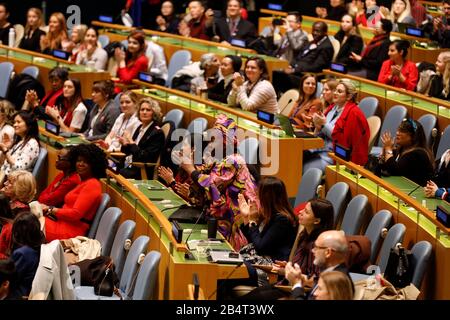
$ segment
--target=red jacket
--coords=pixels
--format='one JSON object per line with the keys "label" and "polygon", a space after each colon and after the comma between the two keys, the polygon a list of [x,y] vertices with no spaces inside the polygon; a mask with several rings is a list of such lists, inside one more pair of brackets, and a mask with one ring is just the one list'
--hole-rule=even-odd
{"label": "red jacket", "polygon": [[81,182],[78,174],[74,173],[69,176],[63,180],[64,174],[62,171],[61,173],[57,175],[50,185],[44,190],[41,193],[38,199],[39,202],[49,206],[61,207],[64,203],[64,198],[66,194],[77,186]]}
{"label": "red jacket", "polygon": [[384,61],[381,68],[378,79],[379,82],[399,88],[402,88],[413,91],[417,84],[419,76],[417,67],[413,62],[406,60],[405,61],[401,70],[402,75],[406,78],[405,83],[401,83],[398,77],[396,75],[389,80],[389,77],[391,73],[391,67],[393,64],[393,60],[389,59]]}
{"label": "red jacket", "polygon": [[[370,130],[366,118],[356,103],[348,101],[345,106],[344,109],[336,122],[332,135],[333,144],[337,143],[351,149],[351,161],[362,166],[365,165],[368,159],[368,145],[370,134]],[[331,104],[325,112],[325,115],[335,106]]]}
{"label": "red jacket", "polygon": [[138,77],[138,73],[142,71],[143,72],[149,71],[148,70],[148,62],[149,64],[148,58],[144,55],[140,55],[133,64],[129,65],[127,62],[127,66],[123,68],[118,68],[117,75],[119,78],[121,83],[127,84],[131,83],[133,79],[137,79]]}
{"label": "red jacket", "polygon": [[99,180],[95,178],[92,178],[82,182],[65,196],[63,207],[56,212],[57,222],[46,217],[45,222],[46,238],[48,242],[57,239],[65,239],[83,235],[85,235],[88,230],[96,212],[100,204],[102,192],[101,184]]}

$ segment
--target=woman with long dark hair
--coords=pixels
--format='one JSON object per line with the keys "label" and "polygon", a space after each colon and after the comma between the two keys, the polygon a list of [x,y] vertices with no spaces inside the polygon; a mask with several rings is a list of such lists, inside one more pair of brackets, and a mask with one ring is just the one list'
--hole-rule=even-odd
{"label": "woman with long dark hair", "polygon": [[388,54],[390,58],[383,63],[378,79],[378,82],[393,86],[399,88],[401,88],[413,91],[417,84],[419,76],[418,69],[415,63],[406,59],[410,45],[407,40],[396,40],[390,44]]}
{"label": "woman with long dark hair", "polygon": [[178,34],[178,25],[180,20],[177,17],[175,13],[174,3],[170,0],[162,1],[161,8],[161,14],[156,17],[157,30],[163,32],[174,34]]}
{"label": "woman with long dark hair", "polygon": [[260,57],[249,57],[245,64],[245,78],[238,72],[234,73],[232,89],[228,97],[228,104],[234,107],[239,106],[244,110],[255,111],[260,110],[275,114],[279,112],[276,93],[272,83],[268,80],[269,78],[267,66],[265,60]]}
{"label": "woman with long dark hair", "polygon": [[63,91],[63,97],[60,108],[50,106],[46,106],[46,114],[53,118],[53,119],[60,127],[63,132],[79,132],[81,129],[85,120],[88,111],[83,101],[81,90],[81,83],[78,79],[70,78],[64,82]]}
{"label": "woman with long dark hair", "polygon": [[340,63],[346,65],[348,69],[355,69],[357,66],[355,62],[350,58],[352,52],[359,55],[361,52],[364,44],[354,17],[348,14],[347,14],[342,17],[340,26],[340,30],[334,35],[335,39],[339,41],[340,45],[340,49],[336,57],[335,62]]}
{"label": "woman with long dark hair", "polygon": [[0,143],[0,150],[2,153],[3,164],[0,171],[5,175],[8,175],[11,171],[18,170],[23,170],[32,171],[33,168],[39,154],[39,148],[38,135],[39,133],[37,121],[33,115],[25,111],[19,111],[14,117],[14,126],[15,134],[13,144],[8,148],[8,141],[3,140],[3,143]]}
{"label": "woman with long dark hair", "polygon": [[427,146],[425,136],[422,125],[417,121],[410,119],[406,119],[400,124],[394,141],[388,131],[382,134],[383,149],[380,160],[380,168],[382,174],[397,176],[404,176],[422,186],[426,185],[428,180],[430,180],[433,174],[433,155]]}
{"label": "woman with long dark hair", "polygon": [[320,99],[316,98],[317,86],[317,78],[312,74],[305,74],[300,80],[299,95],[299,99],[297,100],[296,105],[291,111],[289,115],[290,121],[296,126],[302,129],[312,130],[312,116],[316,113],[322,110],[322,103]]}
{"label": "woman with long dark hair", "polygon": [[[119,79],[121,84],[130,84],[132,80],[137,78],[139,72],[146,72],[148,68],[149,61],[145,54],[146,49],[145,36],[145,32],[137,30],[131,32],[127,39],[128,41],[128,47],[125,53],[121,48],[116,48],[115,51],[114,56],[118,66],[117,72],[117,76]],[[120,92],[121,90],[116,88],[116,92]]]}

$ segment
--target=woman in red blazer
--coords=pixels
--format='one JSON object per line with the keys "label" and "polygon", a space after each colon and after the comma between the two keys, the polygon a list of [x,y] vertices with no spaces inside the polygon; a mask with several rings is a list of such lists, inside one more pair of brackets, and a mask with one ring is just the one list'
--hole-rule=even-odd
{"label": "woman in red blazer", "polygon": [[[126,84],[131,84],[132,80],[137,78],[139,72],[146,72],[148,68],[149,61],[145,54],[146,49],[145,36],[143,31],[136,30],[131,32],[127,39],[128,41],[128,47],[126,53],[120,48],[115,48],[115,57],[118,67],[117,72],[117,76],[119,79],[119,83]],[[116,92],[120,92],[121,90],[117,88]]]}
{"label": "woman in red blazer", "polygon": [[94,144],[81,144],[73,148],[73,152],[76,156],[76,170],[81,179],[81,183],[66,195],[64,199],[64,205],[60,208],[49,206],[43,206],[43,210],[45,217],[45,228],[46,238],[48,242],[57,239],[64,239],[78,236],[85,235],[89,228],[100,203],[102,194],[101,184],[99,179],[106,176],[107,161],[104,152]]}
{"label": "woman in red blazer", "polygon": [[379,82],[399,88],[402,88],[413,91],[417,84],[419,76],[418,69],[415,63],[405,59],[408,53],[408,49],[410,45],[408,41],[404,40],[396,40],[390,44],[388,54],[390,59],[384,61],[378,79]]}
{"label": "woman in red blazer", "polygon": [[304,163],[303,172],[313,167],[318,168],[324,171],[327,165],[333,164],[333,160],[329,157],[328,152],[333,152],[336,144],[340,145],[351,150],[351,161],[360,165],[365,165],[368,159],[368,143],[370,135],[370,130],[366,118],[355,102],[357,92],[355,87],[350,80],[344,79],[339,81],[333,95],[333,104],[328,107],[324,114],[318,113],[314,115],[313,120],[315,127],[315,134],[323,138],[326,146],[323,149],[313,150],[305,154],[306,161]]}

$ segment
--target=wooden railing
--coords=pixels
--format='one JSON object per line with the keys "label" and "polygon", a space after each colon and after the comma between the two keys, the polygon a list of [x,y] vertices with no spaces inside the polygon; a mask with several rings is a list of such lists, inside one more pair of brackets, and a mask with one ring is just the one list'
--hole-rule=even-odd
{"label": "wooden railing", "polygon": [[[245,53],[252,54],[256,54],[256,50],[247,49],[230,45],[224,44],[217,42],[210,41],[189,37],[189,38],[179,35],[152,30],[146,29],[141,29],[144,33],[150,36],[157,36],[161,37],[177,39],[183,41],[197,43],[209,46],[217,47],[221,47],[240,52]],[[134,27],[128,27],[120,25],[113,24],[96,21],[92,21],[92,25],[100,27],[107,29],[113,29],[125,31],[130,31],[137,29]]]}
{"label": "wooden railing", "polygon": [[26,50],[18,48],[11,47],[4,45],[0,45],[0,49],[22,53],[30,55],[34,57],[44,58],[50,60],[61,63],[68,64],[74,64],[74,62],[70,62],[66,60],[57,58],[51,55],[44,54],[33,51]]}
{"label": "wooden railing", "polygon": [[129,181],[120,174],[116,174],[110,170],[107,170],[107,175],[111,178],[115,179],[116,182],[121,185],[148,210],[152,212],[152,216],[160,226],[172,244],[176,251],[185,252],[189,251],[186,245],[182,243],[178,243],[172,233],[172,226],[168,219],[162,215],[159,209],[141,192]]}
{"label": "wooden railing", "polygon": [[379,82],[370,80],[361,77],[335,72],[328,69],[323,70],[323,74],[333,76],[339,78],[345,78],[376,86],[382,88],[386,90],[392,91],[415,98],[434,104],[445,107],[448,109],[450,108],[450,103],[444,100],[435,98],[429,97],[425,95],[404,89],[397,88],[389,85],[383,84]]}
{"label": "wooden railing", "polygon": [[393,194],[397,198],[406,203],[420,213],[427,217],[432,223],[446,234],[450,234],[450,228],[448,228],[438,221],[433,213],[429,209],[424,207],[417,201],[415,199],[400,191],[395,187],[388,183],[371,172],[365,169],[361,166],[351,162],[346,161],[338,157],[333,153],[329,153],[330,157],[335,161],[337,166],[337,170],[339,170],[339,165],[342,165],[362,176],[372,181],[382,188],[388,191]]}
{"label": "wooden railing", "polygon": [[253,122],[270,129],[280,129],[278,126],[272,125],[257,119],[255,113],[255,116],[251,116],[242,112],[241,113],[238,109],[234,109],[230,107],[224,106],[210,100],[203,99],[200,97],[181,91],[154,84],[151,84],[137,80],[133,80],[133,83],[142,87],[143,86],[159,90],[181,97],[209,106],[215,109],[230,113],[236,116]]}

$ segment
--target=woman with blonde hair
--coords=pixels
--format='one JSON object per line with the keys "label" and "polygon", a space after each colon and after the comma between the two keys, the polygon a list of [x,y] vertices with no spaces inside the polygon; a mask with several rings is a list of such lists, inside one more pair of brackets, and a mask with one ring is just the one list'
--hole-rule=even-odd
{"label": "woman with blonde hair", "polygon": [[390,19],[393,24],[393,32],[399,32],[399,27],[398,23],[407,24],[414,26],[416,25],[416,21],[414,19],[411,14],[411,5],[409,0],[395,0],[392,4],[390,14]]}
{"label": "woman with blonde hair", "polygon": [[80,24],[75,26],[74,26],[71,33],[69,41],[65,41],[63,44],[63,50],[72,53],[71,58],[70,56],[69,61],[75,62],[77,60],[77,56],[80,51],[84,50],[84,41],[85,35],[88,29],[88,26],[84,24]]}
{"label": "woman with blonde hair", "polygon": [[[140,168],[132,165],[132,162],[156,163],[164,145],[165,137],[163,132],[160,127],[162,116],[161,110],[158,103],[150,98],[144,98],[139,101],[138,105],[137,116],[141,123],[131,135],[129,132],[125,131],[123,136],[119,137],[119,141],[122,146],[120,151],[128,155],[125,161],[125,168],[120,171],[123,176],[127,178],[142,179]],[[153,177],[153,168],[150,167],[147,170],[147,177]]]}
{"label": "woman with blonde hair", "polygon": [[42,53],[47,54],[51,54],[52,50],[58,49],[62,49],[62,43],[68,40],[68,35],[67,31],[66,20],[64,16],[61,12],[55,12],[50,16],[49,23],[49,30],[46,36],[41,38],[40,44]]}
{"label": "woman with blonde hair", "polygon": [[330,271],[321,273],[318,283],[317,288],[313,294],[316,300],[353,300],[354,294],[353,286],[349,276],[342,272],[338,271]]}
{"label": "woman with blonde hair", "polygon": [[40,44],[41,37],[45,37],[46,33],[39,28],[43,26],[42,11],[37,8],[29,8],[27,15],[27,22],[25,27],[24,36],[19,44],[19,48],[32,51],[39,52],[41,51]]}
{"label": "woman with blonde hair", "polygon": [[1,100],[0,103],[0,144],[6,142],[8,148],[11,148],[14,138],[14,129],[12,126],[13,118],[15,111],[14,106],[7,100]]}
{"label": "woman with blonde hair", "polygon": [[437,98],[446,100],[450,100],[450,51],[440,53],[437,59],[436,64],[436,75],[432,76],[430,87],[428,94],[429,96]]}
{"label": "woman with blonde hair", "polygon": [[136,112],[139,99],[136,93],[132,91],[126,91],[121,94],[120,99],[120,103],[121,113],[116,120],[111,130],[104,140],[98,140],[94,142],[101,146],[101,147],[110,151],[119,151],[121,147],[119,140],[119,138],[124,136],[125,132],[126,132],[130,135],[135,132],[136,128],[142,123],[139,120]]}
{"label": "woman with blonde hair", "polygon": [[333,94],[336,87],[338,83],[339,82],[335,79],[330,78],[323,83],[323,86],[320,98],[323,106],[323,109],[326,110],[329,106],[333,104]]}

